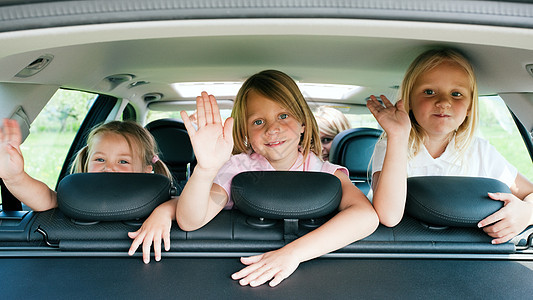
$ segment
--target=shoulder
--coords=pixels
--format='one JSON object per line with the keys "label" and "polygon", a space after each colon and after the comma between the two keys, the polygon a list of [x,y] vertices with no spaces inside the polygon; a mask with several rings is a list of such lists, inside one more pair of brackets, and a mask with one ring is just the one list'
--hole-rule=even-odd
{"label": "shoulder", "polygon": [[334,174],[338,171],[340,171],[348,176],[349,174],[348,170],[344,167],[336,164],[331,163],[328,161],[324,161],[322,160],[317,156],[313,153],[310,153],[308,158],[309,166],[307,170],[312,171],[318,171],[327,173]]}
{"label": "shoulder", "polygon": [[499,155],[499,153],[495,147],[487,140],[483,138],[479,137],[475,137],[472,141],[471,145],[470,146],[470,154],[481,155],[481,154],[488,155],[495,155],[493,154]]}

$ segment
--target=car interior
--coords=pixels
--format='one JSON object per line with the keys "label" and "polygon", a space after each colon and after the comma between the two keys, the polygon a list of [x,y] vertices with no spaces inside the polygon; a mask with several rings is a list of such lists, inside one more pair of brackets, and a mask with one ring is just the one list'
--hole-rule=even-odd
{"label": "car interior", "polygon": [[[403,5],[380,1],[361,8],[361,1],[347,1],[342,9],[336,3],[304,4],[300,7],[292,0],[283,5],[268,1],[268,5],[207,1],[154,1],[146,7],[134,6],[134,2],[118,1],[28,1],[26,6],[7,1],[0,4],[0,111],[3,118],[17,119],[26,140],[38,127],[33,123],[58,91],[78,91],[95,95],[62,157],[54,158],[57,169],[58,208],[36,213],[19,202],[1,182],[0,251],[0,275],[6,285],[28,287],[7,289],[9,296],[73,297],[87,286],[86,297],[152,297],[150,287],[160,286],[156,299],[174,294],[178,288],[184,298],[199,297],[210,298],[331,297],[362,296],[385,298],[391,290],[404,292],[396,295],[405,298],[522,295],[533,290],[533,225],[507,243],[492,245],[491,238],[475,225],[503,205],[489,199],[486,192],[509,192],[509,188],[495,179],[444,176],[409,178],[406,214],[396,227],[381,226],[370,236],[305,264],[278,288],[242,289],[228,277],[240,268],[239,257],[277,249],[320,226],[336,212],[340,198],[340,182],[330,174],[309,172],[244,172],[233,178],[231,195],[237,209],[223,211],[201,229],[187,232],[172,223],[170,251],[164,252],[162,261],[144,265],[139,251],[131,258],[127,253],[132,241],[126,233],[137,230],[155,207],[173,196],[179,196],[197,162],[179,111],[194,112],[196,96],[204,89],[216,96],[224,118],[229,116],[238,87],[249,76],[265,69],[278,69],[290,75],[298,83],[311,108],[327,104],[356,119],[372,118],[365,104],[370,95],[383,95],[396,100],[404,71],[417,55],[430,48],[452,47],[467,55],[476,69],[480,97],[501,97],[527,160],[522,168],[531,170],[533,117],[533,4],[510,1],[503,12],[497,1],[443,1],[441,6],[427,4],[411,10],[412,0]],[[159,145],[160,159],[170,168],[174,180],[155,174],[109,173],[68,173],[75,153],[85,145],[87,134],[95,125],[113,120],[134,120],[149,130]],[[348,167],[352,182],[372,200],[370,175],[373,146],[384,131],[372,120],[338,134],[332,142],[329,161]],[[51,282],[61,282],[61,291],[47,292]],[[505,277],[510,278],[503,284],[486,285]],[[384,290],[374,289],[378,281],[389,286]],[[74,265],[80,273],[69,275]],[[343,288],[332,291],[332,282]],[[212,287],[204,288],[205,279]],[[485,10],[475,4],[483,2]]]}

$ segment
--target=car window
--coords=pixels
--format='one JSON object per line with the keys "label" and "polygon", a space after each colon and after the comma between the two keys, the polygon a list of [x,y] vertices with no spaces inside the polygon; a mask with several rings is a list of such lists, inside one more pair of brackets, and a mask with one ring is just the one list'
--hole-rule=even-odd
{"label": "car window", "polygon": [[504,101],[498,96],[479,97],[479,135],[487,140],[513,165],[518,168],[519,172],[526,176],[529,180],[533,181],[533,164],[524,142]]}
{"label": "car window", "polygon": [[25,160],[25,170],[29,175],[42,181],[50,187],[54,189],[65,158],[77,131],[97,95],[83,92],[61,89],[57,91],[49,102],[33,122],[30,129],[30,134],[21,146],[21,150]]}

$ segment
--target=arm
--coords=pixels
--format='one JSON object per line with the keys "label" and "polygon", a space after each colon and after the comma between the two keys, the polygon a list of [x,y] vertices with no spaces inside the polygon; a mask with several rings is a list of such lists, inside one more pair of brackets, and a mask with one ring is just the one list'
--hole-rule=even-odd
{"label": "arm", "polygon": [[233,125],[233,118],[228,118],[222,125],[219,109],[215,98],[203,91],[201,96],[197,97],[197,119],[198,131],[194,128],[189,118],[185,112],[180,112],[187,130],[197,159],[197,164],[180,197],[176,207],[176,218],[181,229],[188,231],[195,230],[205,225],[222,210],[228,199],[226,192],[219,186],[213,183],[214,178],[225,162],[229,160],[233,147],[232,129]]}
{"label": "arm", "polygon": [[347,175],[340,171],[334,173],[341,181],[343,194],[338,213],[330,220],[315,230],[277,250],[259,255],[240,259],[242,263],[249,266],[232,275],[232,279],[239,280],[240,285],[258,286],[272,279],[268,285],[275,286],[294,272],[300,263],[320,256],[343,247],[353,242],[361,239],[371,234],[377,228],[379,221],[375,212],[370,203],[363,193],[352,184]]}
{"label": "arm", "polygon": [[143,244],[142,248],[143,254],[143,260],[146,264],[150,262],[150,247],[153,245],[155,260],[160,262],[161,258],[161,240],[163,240],[165,252],[170,250],[170,230],[172,225],[172,221],[175,220],[175,212],[178,198],[172,198],[172,199],[159,205],[143,223],[140,229],[134,232],[129,232],[128,235],[130,238],[134,239],[128,253],[130,256],[134,254],[140,245]]}
{"label": "arm", "polygon": [[380,104],[375,96],[371,96],[371,100],[367,101],[367,106],[376,119],[386,132],[387,136],[387,146],[384,160],[382,170],[373,174],[372,182],[373,192],[373,204],[381,223],[388,227],[392,227],[398,224],[402,218],[404,212],[407,189],[407,154],[409,133],[411,128],[409,117],[403,106],[403,101],[398,101],[395,106],[384,96],[380,96],[385,106]]}
{"label": "arm", "polygon": [[520,233],[529,226],[533,224],[533,184],[521,174],[519,172],[511,189],[512,194],[504,193],[489,193],[489,197],[495,200],[504,202],[504,206],[499,210],[478,223],[478,227],[482,228],[489,236],[493,237],[492,243],[495,244],[505,243]]}
{"label": "arm", "polygon": [[9,190],[15,197],[35,211],[42,211],[57,207],[57,197],[56,192],[52,190],[44,183],[29,176],[24,170],[24,160],[20,149],[21,139],[22,139],[19,124],[14,120],[4,119],[2,131],[0,133],[0,176]]}

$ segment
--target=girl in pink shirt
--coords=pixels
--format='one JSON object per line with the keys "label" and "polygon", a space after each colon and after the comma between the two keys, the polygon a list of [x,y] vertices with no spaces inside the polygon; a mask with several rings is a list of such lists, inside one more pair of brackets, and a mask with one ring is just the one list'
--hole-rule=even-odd
{"label": "girl in pink shirt", "polygon": [[[330,220],[315,230],[277,250],[250,257],[242,257],[241,261],[246,267],[231,276],[242,285],[258,286],[268,281],[271,286],[275,286],[294,272],[300,263],[338,249],[369,235],[377,228],[379,222],[376,214],[366,196],[352,184],[345,168],[321,161],[321,147],[319,131],[312,113],[296,84],[289,76],[279,71],[267,70],[254,75],[247,79],[237,94],[231,118],[222,123],[216,99],[204,92],[197,99],[197,130],[185,112],[181,112],[198,162],[175,207],[175,216],[181,229],[188,231],[199,229],[215,217],[222,209],[231,207],[229,188],[232,177],[243,171],[258,170],[286,170],[319,171],[333,173],[342,183],[342,197],[338,213]],[[145,233],[141,227],[140,231],[151,239],[155,233],[148,228]],[[166,231],[156,231],[155,236]],[[168,210],[166,216],[173,216]]]}

